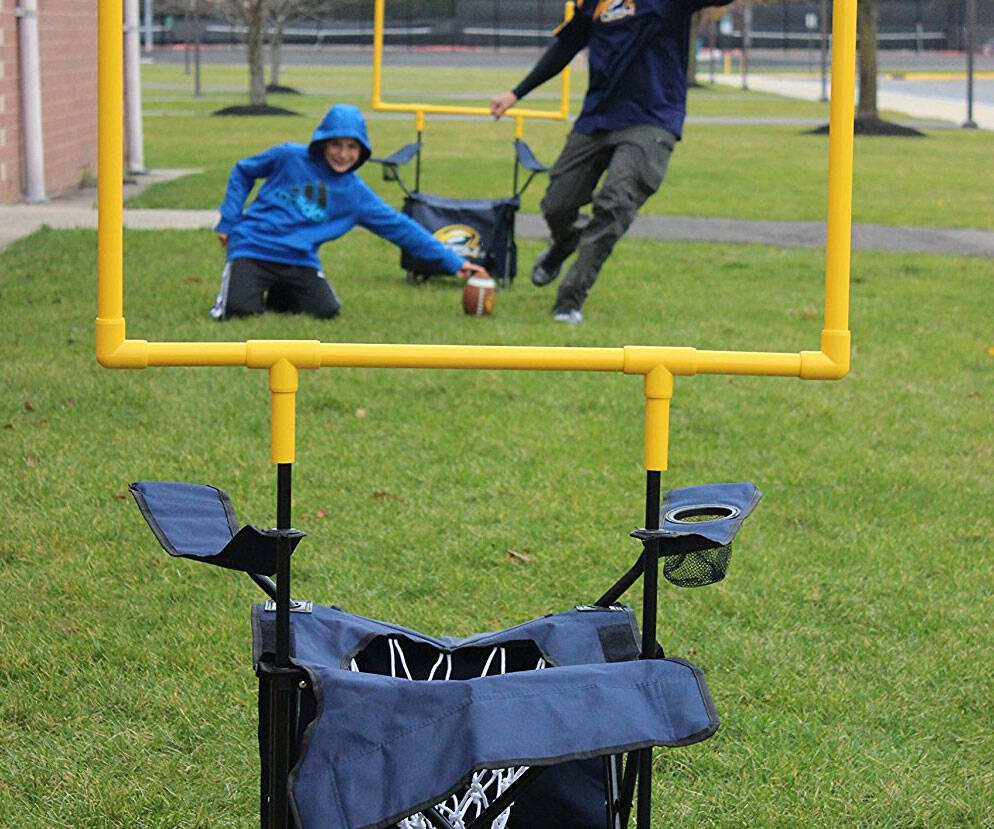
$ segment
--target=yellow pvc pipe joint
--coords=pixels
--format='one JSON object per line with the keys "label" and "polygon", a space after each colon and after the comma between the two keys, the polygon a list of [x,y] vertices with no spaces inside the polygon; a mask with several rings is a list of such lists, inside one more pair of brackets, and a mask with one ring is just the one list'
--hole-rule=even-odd
{"label": "yellow pvc pipe joint", "polygon": [[639,374],[648,375],[657,367],[664,367],[673,374],[688,375],[696,374],[698,370],[698,356],[697,349],[690,347],[630,346],[624,346],[623,351],[623,372],[629,374]]}
{"label": "yellow pvc pipe joint", "polygon": [[800,375],[801,379],[815,379],[820,380],[839,379],[848,374],[850,367],[851,345],[851,333],[847,330],[823,330],[821,338],[821,351],[800,351]]}
{"label": "yellow pvc pipe joint", "polygon": [[286,359],[280,359],[269,368],[269,387],[271,394],[271,459],[274,464],[295,463],[295,398],[299,385],[298,369]]}
{"label": "yellow pvc pipe joint", "polygon": [[123,317],[107,319],[97,317],[95,334],[96,340],[96,350],[98,361],[103,365],[112,364],[111,359],[115,351],[126,340],[126,324]]}
{"label": "yellow pvc pipe joint", "polygon": [[285,362],[297,369],[315,369],[321,367],[321,341],[273,340],[248,340],[246,344],[246,360],[245,365],[249,368],[275,368],[278,363]]}
{"label": "yellow pvc pipe joint", "polygon": [[144,369],[149,365],[148,341],[142,340],[127,340],[125,334],[126,324],[124,318],[104,319],[97,317],[96,322],[96,350],[98,362],[104,367],[111,368]]}
{"label": "yellow pvc pipe joint", "polygon": [[646,400],[646,408],[644,450],[644,465],[647,470],[662,471],[667,468],[668,460],[669,417],[670,403],[673,393],[673,374],[662,365],[658,365],[644,376],[644,392]]}

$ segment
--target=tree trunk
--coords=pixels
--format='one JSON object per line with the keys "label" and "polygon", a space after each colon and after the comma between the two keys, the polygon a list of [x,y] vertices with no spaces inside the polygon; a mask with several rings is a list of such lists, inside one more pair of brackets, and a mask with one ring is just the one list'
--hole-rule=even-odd
{"label": "tree trunk", "polygon": [[741,64],[741,85],[742,89],[748,89],[749,54],[751,47],[752,11],[751,3],[747,0],[742,3],[742,31]]}
{"label": "tree trunk", "polygon": [[285,16],[275,21],[275,27],[270,45],[270,85],[274,87],[280,85],[281,54],[281,50],[286,20]]}
{"label": "tree trunk", "polygon": [[250,105],[263,107],[266,103],[266,94],[264,74],[264,25],[267,17],[268,7],[268,0],[255,0],[247,10],[247,53],[250,79],[249,90]]}
{"label": "tree trunk", "polygon": [[857,11],[858,36],[859,91],[856,119],[878,118],[877,99],[877,0],[860,0]]}
{"label": "tree trunk", "polygon": [[687,77],[687,84],[688,88],[694,88],[699,86],[697,79],[697,43],[700,24],[701,11],[692,14],[689,35],[689,43]]}

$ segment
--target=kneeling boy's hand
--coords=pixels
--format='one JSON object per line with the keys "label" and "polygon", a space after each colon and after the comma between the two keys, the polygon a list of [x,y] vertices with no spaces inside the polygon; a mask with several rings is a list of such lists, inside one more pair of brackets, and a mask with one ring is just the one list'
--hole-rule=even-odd
{"label": "kneeling boy's hand", "polygon": [[468,261],[464,261],[462,266],[456,275],[461,279],[466,279],[474,275],[484,276],[489,278],[488,272],[482,267]]}

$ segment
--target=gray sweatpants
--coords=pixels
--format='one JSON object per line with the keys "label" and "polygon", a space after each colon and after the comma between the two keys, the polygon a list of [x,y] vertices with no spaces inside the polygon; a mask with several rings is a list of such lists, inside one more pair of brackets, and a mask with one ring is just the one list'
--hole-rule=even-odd
{"label": "gray sweatpants", "polygon": [[[616,131],[602,131],[589,135],[571,132],[563,149],[549,173],[549,184],[540,206],[551,233],[552,247],[546,261],[552,264],[560,263],[575,251],[577,257],[560,284],[555,307],[556,312],[581,308],[605,261],[616,243],[626,231],[644,202],[662,185],[676,137],[663,128],[651,125],[640,125]],[[579,209],[592,201],[592,215],[586,223],[579,217]],[[598,191],[593,192],[603,174],[604,180]]]}

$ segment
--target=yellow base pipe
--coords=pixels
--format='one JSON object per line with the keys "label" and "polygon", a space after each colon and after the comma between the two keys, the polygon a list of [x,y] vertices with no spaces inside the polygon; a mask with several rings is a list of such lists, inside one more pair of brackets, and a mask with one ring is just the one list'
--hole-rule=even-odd
{"label": "yellow base pipe", "polygon": [[663,471],[667,469],[668,459],[669,421],[670,402],[673,395],[673,375],[664,367],[658,366],[645,375],[644,384],[645,405],[644,466],[647,471]]}
{"label": "yellow base pipe", "polygon": [[271,459],[274,464],[292,464],[295,460],[295,398],[299,383],[297,368],[285,359],[281,359],[269,369],[269,387],[271,394]]}

